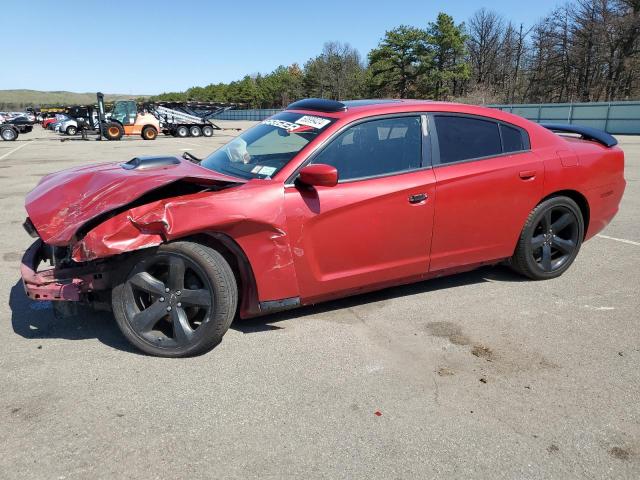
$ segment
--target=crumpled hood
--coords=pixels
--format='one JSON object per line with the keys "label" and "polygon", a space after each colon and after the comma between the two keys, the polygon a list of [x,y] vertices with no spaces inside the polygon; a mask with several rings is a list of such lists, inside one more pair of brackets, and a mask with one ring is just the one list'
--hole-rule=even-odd
{"label": "crumpled hood", "polygon": [[180,158],[178,163],[164,166],[144,169],[124,169],[121,163],[110,163],[79,167],[44,176],[39,183],[26,197],[25,208],[39,235],[45,243],[60,246],[69,244],[77,230],[89,221],[101,215],[130,203],[151,191],[180,180],[205,185],[221,185],[246,182],[244,180],[220,174]]}

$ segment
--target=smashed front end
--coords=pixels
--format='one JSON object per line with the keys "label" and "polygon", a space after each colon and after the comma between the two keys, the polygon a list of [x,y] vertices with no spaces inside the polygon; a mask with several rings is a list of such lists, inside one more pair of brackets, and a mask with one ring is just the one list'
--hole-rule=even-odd
{"label": "smashed front end", "polygon": [[[154,235],[136,222],[136,216],[130,213],[138,206],[143,208],[189,196],[197,192],[212,192],[238,183],[229,179],[214,175],[195,165],[176,158],[142,157],[123,164],[107,164],[73,169],[46,176],[27,197],[26,208],[29,216],[23,225],[28,234],[36,240],[26,251],[22,259],[21,274],[26,294],[30,299],[39,300],[101,303],[104,299],[103,293],[108,293],[130,253],[144,247],[155,246],[167,240],[160,235]],[[86,245],[89,239],[103,246],[103,252],[91,252]],[[128,227],[133,230],[128,242],[118,237],[117,232]],[[106,231],[100,230],[105,238],[94,238],[94,229],[106,223]],[[115,217],[120,220],[120,229],[108,221]],[[105,249],[104,243],[108,244],[113,250]]]}
{"label": "smashed front end", "polygon": [[[22,258],[21,273],[23,283],[27,296],[34,300],[71,301],[91,301],[90,294],[110,288],[109,273],[114,265],[96,265],[74,266],[56,265],[56,247],[47,246],[40,240],[36,240],[27,250]],[[49,267],[45,266],[48,261]]]}

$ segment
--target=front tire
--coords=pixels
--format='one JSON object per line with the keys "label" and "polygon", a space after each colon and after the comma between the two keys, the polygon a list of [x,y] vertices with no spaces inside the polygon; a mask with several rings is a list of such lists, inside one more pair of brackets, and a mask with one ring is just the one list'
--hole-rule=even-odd
{"label": "front tire", "polygon": [[67,135],[72,136],[76,134],[77,132],[77,128],[74,126],[69,126],[68,128],[67,126],[66,133]]}
{"label": "front tire", "polygon": [[104,126],[103,130],[103,134],[108,140],[113,141],[117,141],[121,139],[124,135],[124,128],[119,123],[115,122],[109,122]]}
{"label": "front tire", "polygon": [[521,233],[515,252],[511,260],[512,267],[518,272],[534,280],[542,280],[555,278],[563,274],[571,265],[579,252],[584,236],[584,221],[580,208],[570,197],[558,196],[544,201],[534,208],[530,214]]}
{"label": "front tire", "polygon": [[114,288],[112,294],[113,311],[119,328],[130,343],[147,354],[165,357],[182,357],[198,355],[209,351],[219,343],[231,324],[236,312],[238,293],[234,275],[228,263],[219,253],[208,247],[190,242],[174,242],[154,249],[135,264],[123,282]]}

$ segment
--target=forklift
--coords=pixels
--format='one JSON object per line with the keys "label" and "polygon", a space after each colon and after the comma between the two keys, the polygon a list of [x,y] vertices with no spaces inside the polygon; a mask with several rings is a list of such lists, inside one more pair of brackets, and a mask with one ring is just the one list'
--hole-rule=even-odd
{"label": "forklift", "polygon": [[98,114],[100,126],[99,135],[109,140],[119,140],[126,135],[139,135],[145,140],[155,140],[160,130],[160,122],[155,116],[145,110],[139,112],[135,100],[121,100],[115,101],[113,107],[109,120],[107,122],[105,113],[104,100],[104,95],[98,91],[97,95],[98,103]]}

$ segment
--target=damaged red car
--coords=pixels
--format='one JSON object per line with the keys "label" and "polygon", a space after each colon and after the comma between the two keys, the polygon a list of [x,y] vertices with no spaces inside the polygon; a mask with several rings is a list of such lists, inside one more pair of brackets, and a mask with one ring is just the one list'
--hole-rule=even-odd
{"label": "damaged red car", "polygon": [[502,111],[473,106],[423,101],[385,100],[333,101],[307,98],[264,121],[205,158],[160,156],[75,168],[46,176],[26,198],[26,230],[37,239],[22,259],[22,278],[28,296],[35,300],[82,302],[111,307],[120,330],[132,344],[148,354],[173,357],[201,354],[218,344],[236,316],[245,318],[503,262],[533,280],[557,278],[571,266],[583,242],[602,230],[616,213],[624,190],[623,155],[612,136],[594,129],[570,125],[539,125]]}

